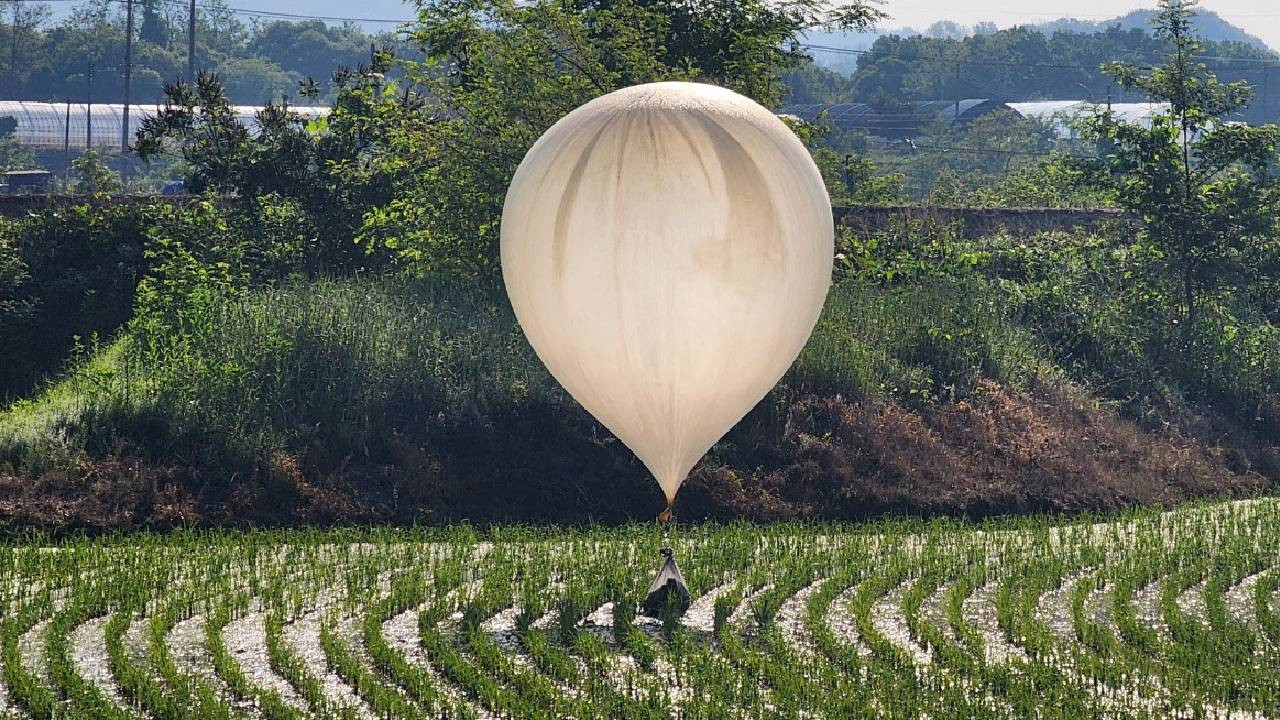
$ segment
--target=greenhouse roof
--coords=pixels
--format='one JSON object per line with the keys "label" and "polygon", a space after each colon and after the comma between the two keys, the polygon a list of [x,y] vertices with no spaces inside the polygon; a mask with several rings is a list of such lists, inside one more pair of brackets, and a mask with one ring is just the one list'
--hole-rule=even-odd
{"label": "greenhouse roof", "polygon": [[915,135],[936,118],[950,123],[967,121],[1002,107],[999,102],[983,99],[964,99],[958,101],[950,100],[913,101],[904,107],[895,109],[878,107],[868,103],[820,104],[799,104],[787,106],[777,110],[778,114],[795,116],[807,122],[816,122],[822,114],[826,113],[826,122],[840,131],[863,130],[873,134],[890,135]]}
{"label": "greenhouse roof", "polygon": [[[122,104],[51,103],[26,101],[0,101],[0,117],[7,116],[14,117],[17,123],[13,136],[20,145],[39,149],[61,149],[66,145],[73,149],[83,149],[88,145],[101,149],[120,149],[124,109]],[[129,137],[134,137],[144,118],[156,115],[165,106],[153,105],[130,105],[129,118]],[[255,115],[261,108],[257,106],[233,106],[238,120],[252,129],[256,127]],[[328,107],[290,107],[304,117],[320,117],[330,112]]]}
{"label": "greenhouse roof", "polygon": [[[1070,101],[1048,101],[1007,103],[1008,107],[1023,116],[1037,119],[1051,124],[1058,135],[1065,138],[1074,135],[1070,122],[1104,110],[1107,106],[1086,101],[1074,100]],[[1111,103],[1110,108],[1117,120],[1149,128],[1153,115],[1168,113],[1169,107],[1168,103]]]}

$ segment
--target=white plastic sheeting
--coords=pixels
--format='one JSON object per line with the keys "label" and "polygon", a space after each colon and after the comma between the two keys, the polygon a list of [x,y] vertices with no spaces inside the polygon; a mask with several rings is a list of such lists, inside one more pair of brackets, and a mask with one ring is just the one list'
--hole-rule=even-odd
{"label": "white plastic sheeting", "polygon": [[[65,142],[72,149],[84,149],[90,141],[94,148],[119,150],[121,144],[124,104],[51,103],[24,101],[0,101],[0,116],[12,116],[17,122],[14,138],[21,145],[41,149],[62,149]],[[163,105],[129,105],[130,142],[146,117],[155,115]],[[252,129],[256,128],[255,114],[262,108],[256,106],[234,106],[238,121]],[[328,114],[328,107],[294,107],[289,108],[307,119]]]}
{"label": "white plastic sheeting", "polygon": [[517,170],[507,194],[501,228],[501,260],[506,287],[518,319],[536,353],[567,390],[635,452],[655,476],[670,503],[696,461],[768,392],[798,355],[818,318],[830,280],[833,251],[833,216],[823,181],[802,142],[768,110],[729,90],[702,84],[669,82],[635,86],[593,100],[564,117],[535,143]]}
{"label": "white plastic sheeting", "polygon": [[[1107,106],[1086,101],[1071,100],[1073,101],[1048,101],[1007,103],[1008,107],[1023,116],[1037,119],[1050,124],[1058,136],[1064,139],[1075,137],[1076,132],[1071,126],[1072,122],[1105,110]],[[1168,113],[1170,108],[1169,103],[1112,103],[1111,110],[1118,120],[1150,128],[1153,115]]]}

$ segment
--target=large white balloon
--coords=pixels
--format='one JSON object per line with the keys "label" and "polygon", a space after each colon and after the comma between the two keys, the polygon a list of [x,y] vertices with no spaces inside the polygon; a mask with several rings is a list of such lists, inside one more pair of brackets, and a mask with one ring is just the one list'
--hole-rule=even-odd
{"label": "large white balloon", "polygon": [[833,247],[832,209],[820,173],[796,135],[764,107],[729,90],[705,84],[666,82],[629,87],[593,100],[563,117],[534,144],[519,166],[506,196],[501,228],[501,261],[507,292],[529,342],[550,371],[581,404],[632,449],[656,477],[669,502],[697,460],[768,392],[798,355],[818,318],[830,281]]}

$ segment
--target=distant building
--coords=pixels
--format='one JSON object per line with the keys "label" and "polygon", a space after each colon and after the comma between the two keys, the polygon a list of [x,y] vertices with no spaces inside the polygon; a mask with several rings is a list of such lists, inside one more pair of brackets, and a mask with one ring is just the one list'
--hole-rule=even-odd
{"label": "distant building", "polygon": [[22,194],[46,192],[52,184],[53,175],[45,170],[36,169],[34,170],[15,170],[4,173],[5,181],[0,191],[9,194]]}
{"label": "distant building", "polygon": [[[124,105],[93,103],[87,111],[85,103],[54,103],[23,101],[0,101],[0,115],[16,118],[17,126],[12,137],[21,145],[42,150],[62,149],[65,145],[74,150],[82,150],[88,146],[103,150],[119,150],[121,143]],[[144,118],[152,116],[163,109],[163,105],[129,105],[129,138],[134,137]],[[239,121],[252,129],[255,125],[254,116],[261,108],[257,106],[233,106]],[[329,107],[292,106],[289,108],[304,117],[311,118],[328,115]]]}
{"label": "distant building", "polygon": [[[1025,117],[1037,119],[1049,125],[1060,138],[1067,139],[1074,138],[1077,134],[1071,123],[1107,109],[1107,105],[1079,100],[1067,101],[1047,101],[1006,103],[1007,107]],[[1110,103],[1109,108],[1118,120],[1147,128],[1151,126],[1153,116],[1168,113],[1170,109],[1169,103]]]}
{"label": "distant building", "polygon": [[899,108],[889,109],[866,103],[788,105],[777,110],[777,114],[792,115],[810,123],[816,122],[825,111],[825,121],[839,131],[860,130],[872,135],[895,138],[919,136],[932,123],[940,120],[947,123],[966,123],[993,112],[1009,111],[1008,107],[999,101],[983,99],[912,101]]}

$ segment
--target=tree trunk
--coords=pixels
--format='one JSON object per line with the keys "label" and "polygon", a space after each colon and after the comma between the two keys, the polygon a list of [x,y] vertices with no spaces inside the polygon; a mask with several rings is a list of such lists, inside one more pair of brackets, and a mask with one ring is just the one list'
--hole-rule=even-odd
{"label": "tree trunk", "polygon": [[1183,284],[1184,300],[1186,307],[1186,317],[1189,319],[1194,316],[1195,308],[1195,303],[1193,281],[1190,263],[1189,259],[1185,255],[1185,250],[1184,248],[1183,271]]}

